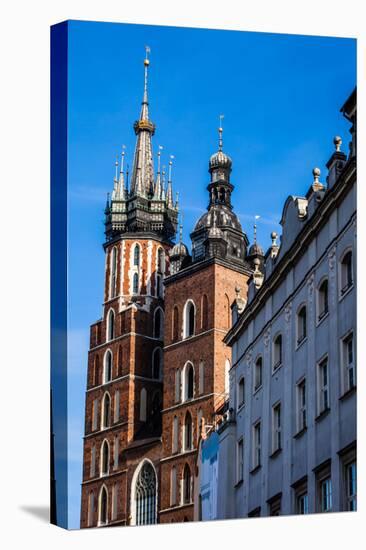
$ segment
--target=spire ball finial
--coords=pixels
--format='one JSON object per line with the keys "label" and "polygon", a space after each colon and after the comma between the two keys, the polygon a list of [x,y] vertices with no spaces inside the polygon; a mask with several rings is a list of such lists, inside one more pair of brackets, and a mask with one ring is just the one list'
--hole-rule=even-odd
{"label": "spire ball finial", "polygon": [[318,167],[314,167],[312,172],[314,177],[314,183],[319,183],[319,179],[321,172],[319,168]]}
{"label": "spire ball finial", "polygon": [[333,140],[334,146],[335,144],[336,152],[340,152],[342,143],[342,138],[339,136],[335,136]]}
{"label": "spire ball finial", "polygon": [[145,48],[145,54],[144,65],[147,66],[151,63],[150,62],[148,58],[148,54],[149,55],[151,51],[150,47],[146,45]]}

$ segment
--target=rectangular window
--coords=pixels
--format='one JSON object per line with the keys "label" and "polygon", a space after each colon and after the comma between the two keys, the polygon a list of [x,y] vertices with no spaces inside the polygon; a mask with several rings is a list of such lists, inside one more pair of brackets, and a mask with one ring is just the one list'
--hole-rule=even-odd
{"label": "rectangular window", "polygon": [[260,356],[255,363],[254,368],[254,391],[258,390],[262,385],[262,359]]}
{"label": "rectangular window", "polygon": [[236,479],[237,477],[237,483],[238,483],[243,480],[244,457],[244,445],[242,437],[237,443],[237,474]]}
{"label": "rectangular window", "polygon": [[328,409],[329,409],[329,386],[328,363],[328,358],[326,358],[320,362],[318,366],[318,414],[320,414]]}
{"label": "rectangular window", "polygon": [[332,508],[332,490],[331,479],[332,478],[328,477],[320,481],[320,487],[321,507],[321,511],[323,512],[327,512],[331,510]]}
{"label": "rectangular window", "polygon": [[277,516],[281,515],[281,495],[274,497],[269,501],[269,515],[272,516]]}
{"label": "rectangular window", "polygon": [[352,333],[342,340],[342,354],[343,380],[343,389],[344,393],[350,390],[355,387],[356,383],[354,353],[353,333]]}
{"label": "rectangular window", "polygon": [[272,407],[272,451],[273,453],[281,449],[281,421],[282,423],[281,414],[281,404],[279,403]]}
{"label": "rectangular window", "polygon": [[253,469],[260,466],[261,464],[261,424],[259,420],[253,427]]}
{"label": "rectangular window", "polygon": [[92,408],[92,429],[93,431],[97,429],[98,425],[98,399],[94,399],[93,401]]}
{"label": "rectangular window", "polygon": [[306,428],[306,380],[304,379],[298,383],[296,387],[297,393],[296,397],[297,411],[297,432],[299,432]]}
{"label": "rectangular window", "polygon": [[347,463],[344,467],[344,477],[345,493],[346,509],[349,511],[357,511],[357,476],[356,461],[352,461],[351,463]]}
{"label": "rectangular window", "polygon": [[307,478],[303,478],[297,482],[292,486],[294,490],[294,512],[297,514],[308,514],[309,512],[308,494],[307,485]]}
{"label": "rectangular window", "polygon": [[299,494],[297,497],[297,513],[300,514],[307,514],[309,513],[308,504],[308,494],[306,493],[302,493],[304,494]]}
{"label": "rectangular window", "polygon": [[245,381],[244,377],[242,377],[239,382],[238,387],[238,408],[240,408],[245,402]]}

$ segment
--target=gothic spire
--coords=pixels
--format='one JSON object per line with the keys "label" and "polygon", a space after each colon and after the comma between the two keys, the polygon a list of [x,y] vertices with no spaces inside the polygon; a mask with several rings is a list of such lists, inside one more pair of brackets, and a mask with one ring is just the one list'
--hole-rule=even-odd
{"label": "gothic spire", "polygon": [[162,191],[161,176],[161,168],[160,170],[161,162],[161,151],[163,147],[159,145],[158,158],[158,164],[157,175],[155,183],[154,192],[154,197],[152,197],[156,200],[161,200]]}
{"label": "gothic spire", "polygon": [[174,158],[174,156],[170,154],[169,166],[168,177],[167,194],[166,201],[167,199],[167,204],[169,208],[174,208],[173,198],[172,181],[172,161]]}
{"label": "gothic spire", "polygon": [[131,191],[133,195],[147,196],[153,194],[154,182],[154,175],[152,151],[152,143],[151,139],[155,131],[155,125],[149,120],[148,103],[148,69],[150,62],[148,56],[150,52],[150,47],[145,46],[146,54],[144,61],[144,90],[141,111],[139,120],[134,123],[134,129],[137,137],[136,142],[133,167],[131,181]]}
{"label": "gothic spire", "polygon": [[123,200],[124,198],[124,190],[125,192],[124,183],[124,163],[125,149],[125,145],[123,145],[122,148],[121,159],[120,170],[117,189],[116,198],[118,200]]}

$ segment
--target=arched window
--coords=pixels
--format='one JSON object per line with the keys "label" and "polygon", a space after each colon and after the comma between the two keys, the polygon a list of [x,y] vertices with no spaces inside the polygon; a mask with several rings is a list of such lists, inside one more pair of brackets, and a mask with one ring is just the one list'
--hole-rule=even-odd
{"label": "arched window", "polygon": [[113,247],[111,255],[111,263],[110,270],[111,268],[110,283],[110,297],[112,298],[116,296],[116,290],[117,268],[117,248]]}
{"label": "arched window", "polygon": [[161,339],[163,335],[163,313],[160,307],[159,307],[155,310],[154,317],[154,336],[155,338],[159,338]]}
{"label": "arched window", "polygon": [[178,452],[178,448],[179,444],[178,442],[179,432],[179,424],[178,417],[174,416],[173,420],[172,429],[172,453],[174,453]]}
{"label": "arched window", "polygon": [[325,317],[328,312],[328,280],[324,279],[321,283],[318,289],[318,321],[319,321],[324,317]]}
{"label": "arched window", "polygon": [[103,382],[104,384],[109,382],[112,380],[113,362],[112,352],[109,350],[107,350],[104,357],[104,371]]}
{"label": "arched window", "polygon": [[107,524],[108,520],[108,493],[106,487],[103,485],[100,492],[99,499],[99,519],[98,523],[99,525],[103,525]]}
{"label": "arched window", "polygon": [[193,445],[192,431],[192,419],[191,415],[188,410],[185,417],[184,428],[184,450],[187,451],[191,450]]}
{"label": "arched window", "polygon": [[136,271],[133,275],[133,294],[138,294],[139,288],[139,276],[137,272]]}
{"label": "arched window", "polygon": [[192,300],[188,300],[185,306],[184,313],[184,337],[189,337],[194,335],[195,331],[195,306]]}
{"label": "arched window", "polygon": [[275,338],[273,342],[273,370],[275,370],[281,366],[282,362],[282,335],[280,334],[275,337]]}
{"label": "arched window", "polygon": [[108,392],[106,392],[103,397],[102,404],[102,424],[101,429],[105,429],[110,427],[111,421],[111,400],[110,396]]}
{"label": "arched window", "polygon": [[263,365],[262,357],[259,357],[256,361],[254,367],[254,392],[262,386],[262,363]]}
{"label": "arched window", "polygon": [[342,295],[352,286],[353,282],[353,270],[352,251],[350,250],[345,253],[341,262],[341,271],[340,275],[341,281],[341,293]]}
{"label": "arched window", "polygon": [[307,318],[306,307],[304,304],[299,310],[297,316],[297,342],[298,346],[306,337],[307,333]]}
{"label": "arched window", "polygon": [[208,299],[206,294],[205,293],[202,297],[201,305],[202,315],[202,321],[201,325],[203,330],[207,330],[208,326]]}
{"label": "arched window", "polygon": [[111,309],[108,314],[107,321],[107,341],[114,339],[115,335],[115,314],[113,309]]}
{"label": "arched window", "polygon": [[186,504],[191,503],[192,499],[192,485],[191,472],[189,467],[186,463],[184,468],[183,475],[183,504]]}
{"label": "arched window", "polygon": [[161,379],[162,377],[162,366],[163,356],[161,348],[156,348],[153,353],[152,368],[152,377],[156,379]]}
{"label": "arched window", "polygon": [[146,422],[147,414],[147,392],[145,388],[142,388],[140,392],[140,421],[142,422]]}
{"label": "arched window", "polygon": [[172,324],[172,338],[173,342],[177,341],[179,337],[179,313],[178,308],[176,305],[173,309]]}
{"label": "arched window", "polygon": [[108,475],[109,471],[109,464],[110,460],[109,447],[107,440],[104,440],[102,444],[101,450],[100,463],[100,475],[103,476]]}
{"label": "arched window", "polygon": [[192,363],[187,363],[185,366],[184,370],[183,391],[183,400],[185,401],[191,399],[193,399],[194,395],[194,369]]}
{"label": "arched window", "polygon": [[152,464],[146,460],[140,468],[132,490],[133,500],[132,507],[133,505],[132,524],[141,525],[156,524],[156,513],[157,481],[155,470]]}
{"label": "arched window", "polygon": [[134,258],[133,263],[135,267],[139,267],[140,265],[140,247],[137,243],[134,248]]}

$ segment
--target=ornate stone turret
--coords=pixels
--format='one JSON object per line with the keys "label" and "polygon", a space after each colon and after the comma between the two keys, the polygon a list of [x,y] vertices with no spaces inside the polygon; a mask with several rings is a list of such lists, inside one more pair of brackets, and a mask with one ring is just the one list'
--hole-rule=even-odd
{"label": "ornate stone turret", "polygon": [[193,261],[200,261],[212,257],[217,257],[235,264],[244,266],[247,252],[248,239],[242,228],[238,218],[234,212],[231,202],[231,194],[234,188],[230,181],[230,176],[232,164],[230,157],[223,152],[222,125],[222,116],[220,116],[219,139],[219,147],[217,152],[210,157],[209,164],[209,172],[212,178],[207,188],[209,195],[209,202],[206,213],[198,220],[191,235]]}
{"label": "ornate stone turret", "polygon": [[136,143],[130,185],[128,189],[128,181],[124,174],[124,162],[125,152],[123,147],[120,171],[118,175],[118,161],[116,161],[116,171],[111,199],[106,208],[105,231],[107,242],[125,233],[153,233],[161,239],[170,242],[174,239],[177,227],[178,217],[178,209],[172,199],[173,193],[171,173],[172,161],[172,155],[169,164],[169,179],[167,189],[165,189],[164,174],[160,174],[160,157],[162,147],[159,147],[158,158],[158,171],[155,179],[152,146],[152,137],[155,133],[156,125],[149,119],[148,85],[148,70],[150,63],[148,56],[150,50],[147,46],[144,62],[144,91],[140,117],[133,125],[136,136]]}

